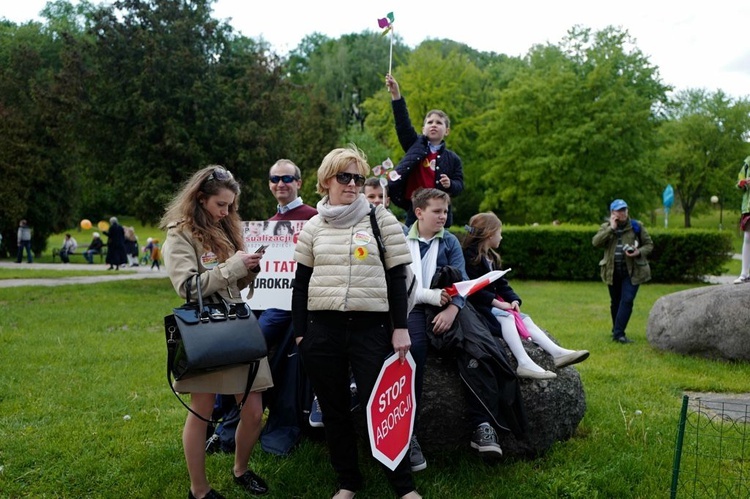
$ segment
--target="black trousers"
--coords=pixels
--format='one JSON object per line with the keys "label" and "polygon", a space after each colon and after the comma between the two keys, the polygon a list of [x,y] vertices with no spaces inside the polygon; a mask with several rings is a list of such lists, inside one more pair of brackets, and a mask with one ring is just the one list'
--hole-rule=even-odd
{"label": "black trousers", "polygon": [[[363,478],[358,465],[357,436],[350,407],[350,366],[357,385],[359,397],[364,405],[368,401],[384,361],[393,351],[387,313],[311,311],[308,316],[307,330],[299,348],[303,363],[321,407],[331,463],[337,475],[339,488],[355,491],[362,489]],[[415,490],[407,453],[393,472],[383,465],[389,483],[399,497]]]}

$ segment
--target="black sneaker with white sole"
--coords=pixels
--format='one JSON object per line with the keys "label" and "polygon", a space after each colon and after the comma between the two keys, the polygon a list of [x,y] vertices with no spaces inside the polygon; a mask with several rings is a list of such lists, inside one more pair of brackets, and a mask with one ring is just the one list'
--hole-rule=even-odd
{"label": "black sneaker with white sole", "polygon": [[471,443],[471,447],[477,450],[482,457],[502,457],[502,450],[500,446],[497,442],[497,436],[496,432],[492,426],[485,422],[479,425],[475,430],[472,436]]}

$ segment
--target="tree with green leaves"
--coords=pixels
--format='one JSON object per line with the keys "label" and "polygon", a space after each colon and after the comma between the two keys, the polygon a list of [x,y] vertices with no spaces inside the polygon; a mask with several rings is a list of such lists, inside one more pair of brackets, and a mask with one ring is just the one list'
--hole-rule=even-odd
{"label": "tree with green leaves", "polygon": [[[289,59],[291,74],[295,81],[315,88],[322,92],[333,108],[337,110],[337,122],[340,135],[344,135],[349,127],[357,127],[362,131],[366,116],[362,103],[384,86],[384,77],[388,70],[390,44],[388,39],[377,33],[366,31],[359,34],[346,34],[335,40],[315,34],[305,38]],[[397,38],[394,44],[394,60],[399,60],[408,50]]]}
{"label": "tree with green leaves", "polygon": [[691,89],[678,93],[670,102],[659,133],[660,147],[658,153],[658,160],[668,182],[673,184],[676,196],[683,211],[685,227],[691,227],[691,216],[698,202],[707,200],[713,195],[717,195],[722,203],[728,199],[739,199],[735,185],[736,173],[742,161],[750,152],[750,101],[743,99],[734,100],[719,90],[712,93],[702,89]]}
{"label": "tree with green leaves", "polygon": [[45,25],[34,22],[18,25],[3,21],[0,25],[0,170],[3,174],[0,190],[0,230],[3,235],[4,247],[13,250],[16,240],[16,229],[20,219],[26,219],[33,229],[32,248],[36,254],[45,249],[48,236],[70,226],[77,203],[78,182],[74,170],[59,139],[59,131],[67,125],[66,115],[57,113],[53,93],[60,64],[62,44]]}
{"label": "tree with green leaves", "polygon": [[86,36],[69,40],[62,93],[75,115],[75,132],[84,144],[80,169],[87,182],[87,207],[132,214],[145,222],[155,222],[175,190],[195,169],[210,164],[221,164],[230,169],[246,188],[239,205],[244,219],[264,219],[273,211],[273,198],[267,195],[266,170],[280,157],[291,157],[301,165],[300,155],[320,160],[334,140],[320,140],[319,134],[335,136],[327,104],[306,88],[297,88],[286,80],[281,59],[269,53],[266,45],[235,34],[231,27],[210,17],[213,0],[122,0],[93,9],[88,15]]}
{"label": "tree with green leaves", "polygon": [[661,83],[658,72],[625,31],[610,27],[595,33],[588,29],[574,27],[559,46],[534,46],[525,59],[525,67],[518,70],[506,89],[500,93],[493,107],[480,118],[482,124],[476,142],[482,156],[481,170],[486,172],[484,179],[489,188],[481,205],[482,210],[494,210],[510,221],[518,223],[547,222],[557,219],[568,222],[589,223],[600,218],[613,198],[627,198],[635,213],[648,209],[654,204],[658,173],[650,161],[656,127],[655,112],[664,100],[668,88]]}

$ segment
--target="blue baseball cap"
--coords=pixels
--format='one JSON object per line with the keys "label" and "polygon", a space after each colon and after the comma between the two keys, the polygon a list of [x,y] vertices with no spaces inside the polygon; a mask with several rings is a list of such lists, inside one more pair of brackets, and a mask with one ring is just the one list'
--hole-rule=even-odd
{"label": "blue baseball cap", "polygon": [[620,199],[615,199],[610,205],[610,211],[616,211],[628,207],[627,203],[624,200]]}

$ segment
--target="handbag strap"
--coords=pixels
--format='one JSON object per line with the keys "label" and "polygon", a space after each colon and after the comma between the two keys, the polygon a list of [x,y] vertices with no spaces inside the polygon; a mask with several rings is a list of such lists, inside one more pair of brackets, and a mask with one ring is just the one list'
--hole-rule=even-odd
{"label": "handbag strap", "polygon": [[168,344],[167,380],[172,391],[183,406],[191,413],[203,421],[215,425],[221,422],[228,423],[233,422],[240,418],[242,409],[248,397],[255,379],[259,370],[260,360],[253,361],[249,366],[247,382],[242,399],[238,405],[239,409],[237,416],[228,420],[215,420],[205,418],[193,410],[179,395],[175,389],[172,374],[172,368],[174,360],[177,342],[175,341]]}
{"label": "handbag strap", "polygon": [[[188,279],[185,283],[186,293],[186,302],[188,305],[191,301],[191,283],[193,279],[195,279],[196,285],[196,297],[198,304],[199,315],[201,322],[208,322],[210,319],[210,313],[207,308],[204,308],[204,300],[201,285],[200,274],[196,274]],[[237,308],[237,304],[228,303],[222,296],[217,293],[216,296],[221,304],[223,304],[226,318],[229,319],[234,319],[239,318],[236,312]],[[241,318],[245,318],[244,316],[239,316]]]}
{"label": "handbag strap", "polygon": [[186,297],[188,304],[190,301],[191,287],[190,283],[194,278],[196,285],[196,295],[199,309],[200,317],[201,322],[207,322],[210,320],[208,311],[204,307],[203,292],[202,294],[200,274],[197,274],[187,280],[185,284],[186,288]]}

